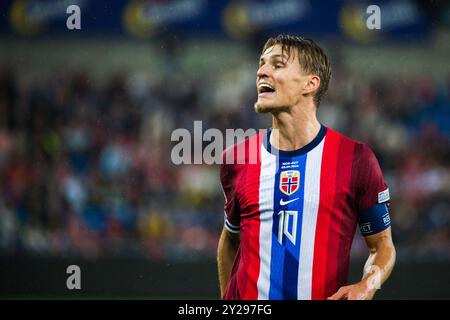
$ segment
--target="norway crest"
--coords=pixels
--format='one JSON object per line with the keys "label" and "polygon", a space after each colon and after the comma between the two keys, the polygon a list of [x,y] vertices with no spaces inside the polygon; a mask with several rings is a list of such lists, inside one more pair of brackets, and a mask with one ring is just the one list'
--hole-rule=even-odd
{"label": "norway crest", "polygon": [[296,170],[288,170],[286,171],[282,171],[280,174],[280,184],[279,186],[281,191],[285,194],[289,196],[296,192],[299,188],[300,182],[300,172]]}

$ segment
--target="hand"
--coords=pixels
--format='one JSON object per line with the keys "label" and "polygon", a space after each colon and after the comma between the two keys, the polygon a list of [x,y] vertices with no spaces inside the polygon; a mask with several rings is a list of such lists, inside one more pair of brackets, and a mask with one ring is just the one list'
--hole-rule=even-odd
{"label": "hand", "polygon": [[371,300],[376,292],[376,288],[370,287],[365,279],[355,284],[342,287],[334,294],[326,299],[328,300]]}

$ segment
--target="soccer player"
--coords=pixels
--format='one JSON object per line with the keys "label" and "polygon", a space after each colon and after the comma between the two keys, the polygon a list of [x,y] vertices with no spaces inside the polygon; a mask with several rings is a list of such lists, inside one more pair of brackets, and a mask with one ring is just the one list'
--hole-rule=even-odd
{"label": "soccer player", "polygon": [[[388,210],[389,192],[376,157],[367,145],[354,141],[323,125],[315,117],[320,102],[327,89],[331,74],[328,58],[314,41],[300,37],[281,35],[267,41],[262,51],[256,80],[258,96],[255,106],[256,113],[272,113],[272,127],[224,151],[220,177],[225,196],[225,222],[218,246],[218,263],[221,297],[227,299],[372,299],[376,291],[389,276],[395,263],[395,250],[391,236],[390,218]],[[362,280],[355,284],[347,285],[350,250],[357,223],[368,247],[369,255],[363,271]],[[248,161],[253,156],[256,160]]]}

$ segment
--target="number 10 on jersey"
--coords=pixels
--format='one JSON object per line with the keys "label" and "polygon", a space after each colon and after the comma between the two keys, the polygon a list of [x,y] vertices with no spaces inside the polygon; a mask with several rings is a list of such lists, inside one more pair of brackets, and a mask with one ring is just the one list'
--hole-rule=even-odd
{"label": "number 10 on jersey", "polygon": [[279,218],[278,235],[278,241],[282,246],[283,234],[292,242],[294,246],[296,243],[297,224],[298,216],[298,211],[285,210],[281,210],[278,214]]}

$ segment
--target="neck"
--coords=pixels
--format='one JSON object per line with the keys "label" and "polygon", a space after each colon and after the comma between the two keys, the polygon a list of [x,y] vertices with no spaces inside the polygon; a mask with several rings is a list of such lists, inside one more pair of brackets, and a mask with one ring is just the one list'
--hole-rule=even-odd
{"label": "neck", "polygon": [[299,149],[311,142],[317,135],[320,131],[321,125],[317,119],[315,107],[309,108],[297,107],[293,107],[286,111],[276,112],[272,113],[272,132],[270,136],[270,143],[277,149],[285,151],[291,151]]}

